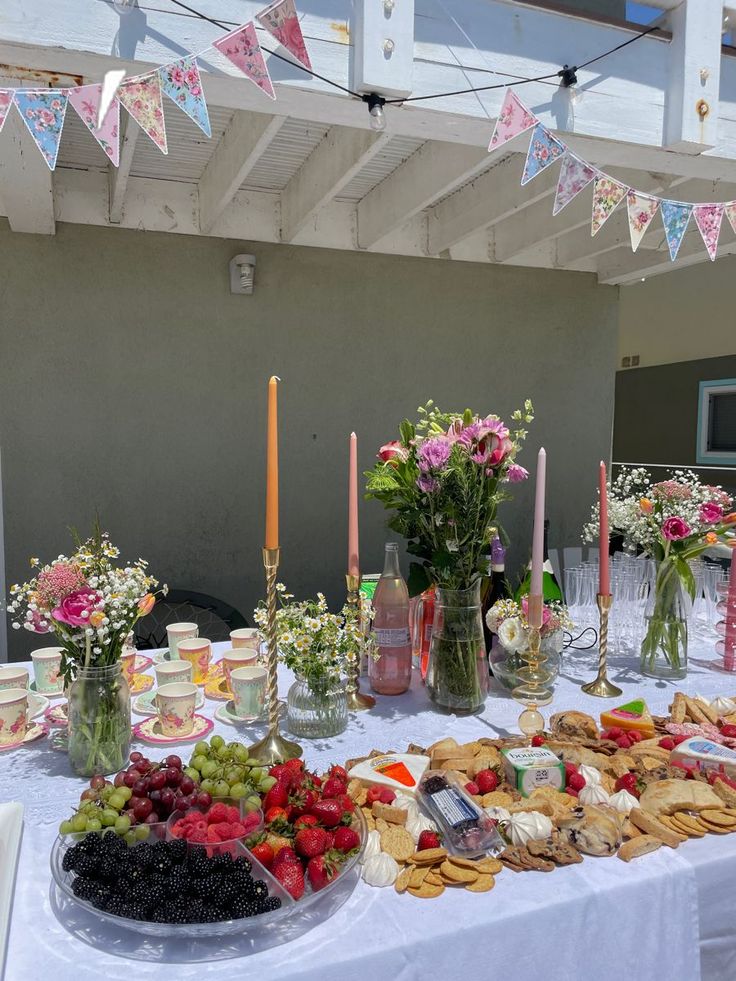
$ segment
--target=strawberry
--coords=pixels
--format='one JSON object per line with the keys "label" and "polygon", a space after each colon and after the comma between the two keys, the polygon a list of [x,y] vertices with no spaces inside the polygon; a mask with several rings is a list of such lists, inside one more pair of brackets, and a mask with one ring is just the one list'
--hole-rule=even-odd
{"label": "strawberry", "polygon": [[317,800],[309,811],[316,816],[321,824],[328,828],[336,827],[341,822],[343,815],[343,808],[337,800]]}
{"label": "strawberry", "polygon": [[320,788],[323,782],[321,778],[315,774],[309,773],[308,777],[310,784],[315,788]]}
{"label": "strawberry", "polygon": [[534,747],[540,747],[544,745],[545,741],[545,737],[541,734],[535,734],[531,740],[531,745]]}
{"label": "strawberry", "polygon": [[465,791],[472,796],[479,795],[480,791],[477,783],[473,781],[468,781],[464,787]]}
{"label": "strawberry", "polygon": [[292,758],[283,764],[286,770],[297,773],[302,773],[305,769],[304,762],[298,758]]}
{"label": "strawberry", "polygon": [[677,735],[672,736],[675,746],[677,746],[691,737],[685,734]]}
{"label": "strawberry", "polygon": [[380,802],[386,805],[392,805],[396,798],[396,794],[391,788],[387,787],[380,787],[380,793],[379,798]]}
{"label": "strawberry", "polygon": [[479,794],[485,794],[495,791],[499,782],[498,775],[492,770],[487,768],[478,772],[475,777],[475,782],[479,789]]}
{"label": "strawberry", "polygon": [[287,846],[275,851],[273,866],[275,870],[284,864],[301,864],[299,859],[290,844]]}
{"label": "strawberry", "polygon": [[282,835],[274,834],[269,832],[266,836],[266,841],[270,846],[276,855],[285,849],[292,850],[292,841],[288,838]]}
{"label": "strawberry", "polygon": [[284,774],[288,772],[283,764],[276,764],[270,768],[268,772],[269,776],[276,778],[277,782],[283,782]]}
{"label": "strawberry", "polygon": [[346,854],[358,848],[360,844],[360,839],[357,833],[351,828],[341,826],[335,831],[333,845],[341,853]]}
{"label": "strawberry", "polygon": [[343,809],[343,811],[347,811],[351,813],[355,812],[355,804],[348,794],[341,794],[337,799],[341,805]]}
{"label": "strawberry", "polygon": [[420,832],[420,833],[417,845],[417,851],[433,848],[441,847],[441,837],[438,832],[427,829]]}
{"label": "strawberry", "polygon": [[626,790],[638,799],[640,795],[639,781],[637,776],[634,772],[630,772],[623,775],[616,780],[615,787],[615,791]]}
{"label": "strawberry", "polygon": [[317,794],[313,790],[302,787],[294,794],[289,798],[292,809],[292,817],[297,818],[306,813],[316,801],[318,799]]}
{"label": "strawberry", "polygon": [[666,736],[659,740],[658,746],[667,750],[672,750],[675,748],[675,744],[674,739],[670,736]]}
{"label": "strawberry", "polygon": [[305,858],[311,858],[324,853],[330,844],[329,837],[325,830],[319,827],[312,827],[299,830],[296,835],[294,841],[295,852]]}
{"label": "strawberry", "polygon": [[348,780],[348,774],[345,768],[341,766],[337,765],[332,765],[329,770],[329,776],[336,778],[347,784]]}
{"label": "strawberry", "polygon": [[322,795],[323,799],[336,799],[341,795],[346,793],[347,789],[346,784],[334,777],[330,776],[325,782],[322,788]]}
{"label": "strawberry", "polygon": [[275,856],[272,848],[265,840],[253,846],[250,850],[253,856],[264,866],[268,869],[271,869]]}
{"label": "strawberry", "polygon": [[295,830],[308,827],[312,827],[318,824],[317,818],[311,814],[303,814],[296,818],[294,825]]}
{"label": "strawberry", "polygon": [[283,807],[277,806],[272,806],[264,811],[264,816],[266,823],[270,823],[275,822],[281,819],[281,820],[288,821],[288,816],[287,812]]}
{"label": "strawberry", "polygon": [[304,872],[301,863],[297,858],[293,861],[286,861],[277,865],[275,861],[271,872],[277,880],[281,883],[294,900],[298,900],[303,896],[305,888]]}
{"label": "strawberry", "polygon": [[379,785],[375,785],[368,788],[366,797],[368,806],[375,802],[380,802],[381,798],[381,793],[382,789]]}
{"label": "strawberry", "polygon": [[276,783],[265,795],[262,806],[265,813],[270,807],[279,807],[284,808],[289,802],[289,794],[285,783]]}
{"label": "strawberry", "polygon": [[567,781],[567,787],[578,792],[587,784],[583,776],[580,773],[576,772],[569,774]]}
{"label": "strawberry", "polygon": [[319,891],[331,882],[337,875],[339,870],[334,858],[326,855],[320,855],[310,859],[307,865],[307,875],[313,891]]}
{"label": "strawberry", "polygon": [[567,760],[564,764],[566,776],[567,778],[572,773],[578,773],[577,765]]}
{"label": "strawberry", "polygon": [[578,797],[578,791],[577,791],[570,787],[565,788],[565,793],[576,798]]}

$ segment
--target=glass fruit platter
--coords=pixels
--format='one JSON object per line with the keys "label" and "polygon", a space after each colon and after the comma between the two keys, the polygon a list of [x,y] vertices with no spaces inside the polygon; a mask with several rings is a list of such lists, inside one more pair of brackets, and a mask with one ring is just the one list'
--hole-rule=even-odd
{"label": "glass fruit platter", "polygon": [[[51,873],[55,883],[70,901],[105,923],[157,938],[204,939],[240,935],[256,935],[272,925],[299,918],[308,921],[311,917],[302,915],[318,906],[329,917],[341,904],[321,901],[349,883],[351,892],[358,877],[351,874],[363,855],[367,838],[367,825],[360,809],[356,809],[357,830],[360,837],[360,846],[341,866],[340,874],[320,890],[314,892],[308,882],[303,896],[298,901],[292,898],[281,883],[258,861],[242,842],[236,841],[231,844],[231,859],[246,859],[250,863],[252,880],[265,886],[273,908],[253,915],[246,913],[235,919],[218,920],[214,922],[156,922],[120,915],[107,909],[100,909],[90,901],[76,894],[73,885],[75,878],[74,872],[65,866],[65,855],[77,842],[74,835],[59,835],[53,845],[50,858]],[[187,857],[192,850],[203,851],[203,846],[187,845]],[[308,928],[317,924],[323,917],[313,917]],[[165,835],[165,840],[172,842],[169,830]],[[126,849],[140,847],[125,845]]]}

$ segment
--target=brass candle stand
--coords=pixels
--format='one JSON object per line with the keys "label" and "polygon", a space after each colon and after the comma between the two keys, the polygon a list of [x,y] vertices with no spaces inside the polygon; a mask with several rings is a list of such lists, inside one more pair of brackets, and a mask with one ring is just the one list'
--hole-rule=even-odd
{"label": "brass candle stand", "polygon": [[592,682],[582,685],[581,689],[588,694],[601,697],[616,697],[622,695],[622,690],[611,682],[607,677],[608,627],[609,615],[612,604],[613,595],[598,593],[597,602],[600,618],[598,675]]}
{"label": "brass candle stand", "polygon": [[[350,667],[347,682],[348,711],[362,711],[372,708],[376,703],[375,698],[360,691],[360,676],[362,649],[360,649],[355,660]],[[347,595],[346,604],[355,610],[361,626],[361,637],[362,635],[362,615],[360,599],[360,575],[346,574]]]}
{"label": "brass candle stand", "polygon": [[552,690],[548,687],[552,677],[546,666],[547,656],[541,649],[541,632],[543,601],[543,596],[529,596],[528,603],[529,641],[527,649],[519,653],[526,666],[516,671],[521,683],[512,690],[512,697],[526,706],[519,716],[518,723],[520,730],[531,740],[534,735],[544,730],[544,718],[538,708],[551,703],[553,696]]}
{"label": "brass candle stand", "polygon": [[263,560],[266,573],[267,597],[267,626],[265,631],[267,646],[267,693],[269,717],[268,722],[269,727],[266,737],[248,748],[249,756],[266,765],[272,765],[278,762],[302,756],[303,751],[300,745],[281,736],[279,732],[279,721],[280,707],[278,697],[278,653],[276,620],[277,602],[276,579],[280,556],[280,548],[263,548]]}

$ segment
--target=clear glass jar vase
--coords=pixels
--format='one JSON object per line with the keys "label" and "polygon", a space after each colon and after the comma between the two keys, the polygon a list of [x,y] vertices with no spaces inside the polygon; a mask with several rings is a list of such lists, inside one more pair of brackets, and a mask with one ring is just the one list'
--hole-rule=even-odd
{"label": "clear glass jar vase", "polygon": [[455,590],[436,587],[435,606],[426,678],[426,686],[431,699],[439,708],[454,713],[465,714],[474,712],[483,707],[487,695],[489,678],[483,630],[479,580],[466,590]]}
{"label": "clear glass jar vase", "polygon": [[331,688],[323,691],[311,689],[306,679],[298,675],[287,694],[287,727],[295,735],[310,738],[319,738],[337,735],[346,729],[348,718],[348,709],[346,681],[341,681]]}
{"label": "clear glass jar vase", "polygon": [[[523,658],[523,650],[510,651],[499,642],[489,654],[489,661],[493,675],[504,688],[511,690],[521,684],[522,679],[518,677],[517,673],[520,668],[527,666],[527,662]],[[550,684],[554,683],[558,677],[561,665],[561,654],[564,643],[564,634],[562,630],[558,630],[541,637],[540,652],[545,658],[545,670],[551,676]]]}
{"label": "clear glass jar vase", "polygon": [[131,712],[129,687],[120,662],[101,667],[80,667],[69,689],[68,702],[68,756],[74,772],[81,776],[114,773],[124,768],[128,760],[131,738]]}
{"label": "clear glass jar vase", "polygon": [[671,559],[664,559],[657,568],[654,590],[650,594],[645,615],[645,635],[642,642],[640,667],[643,675],[650,677],[677,680],[687,676],[688,629],[687,624],[687,609],[682,582],[675,564]]}

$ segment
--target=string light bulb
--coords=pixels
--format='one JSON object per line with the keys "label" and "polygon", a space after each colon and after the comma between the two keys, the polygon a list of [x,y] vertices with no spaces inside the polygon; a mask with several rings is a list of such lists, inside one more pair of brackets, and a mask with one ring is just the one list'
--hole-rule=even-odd
{"label": "string light bulb", "polygon": [[386,102],[385,98],[375,93],[371,93],[362,96],[363,101],[367,103],[369,111],[369,118],[370,126],[374,131],[381,132],[386,129],[386,120],[383,108]]}

